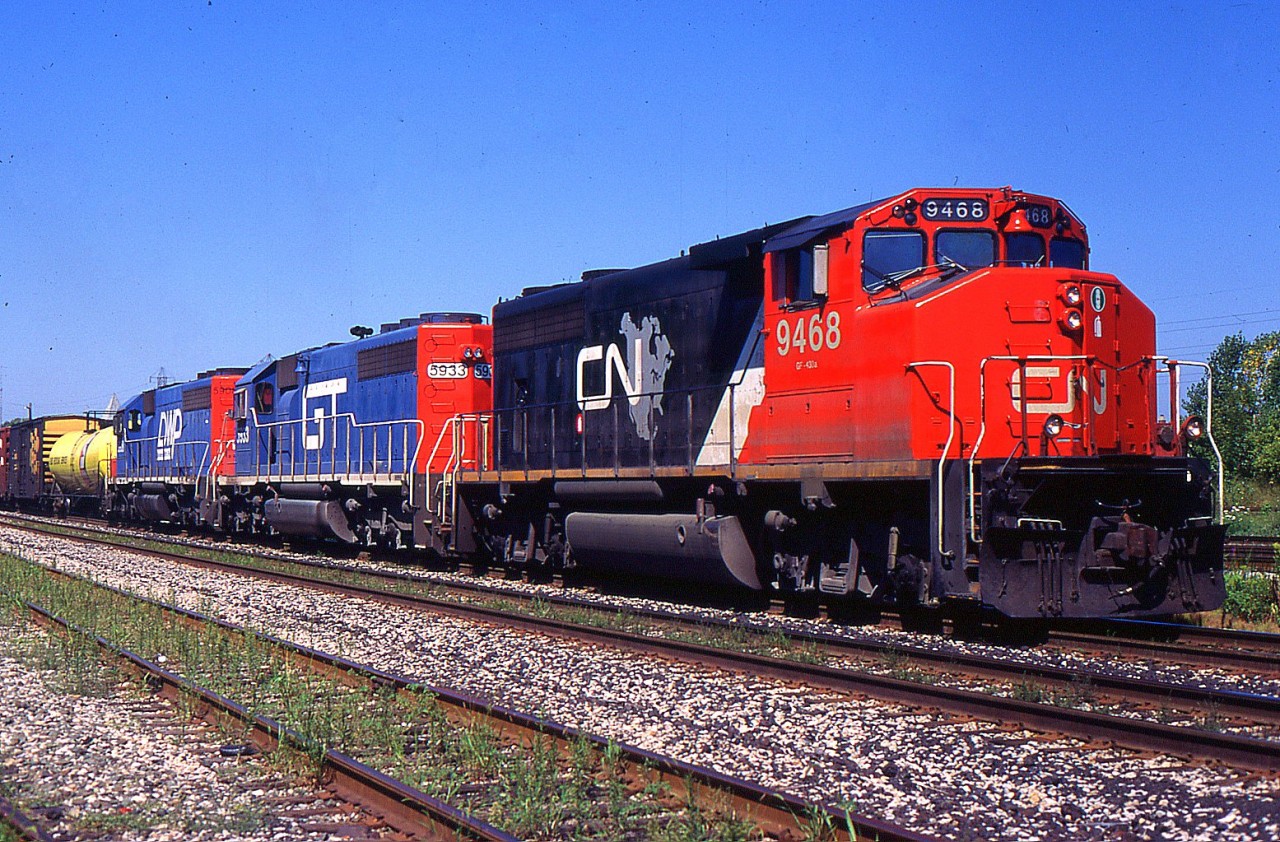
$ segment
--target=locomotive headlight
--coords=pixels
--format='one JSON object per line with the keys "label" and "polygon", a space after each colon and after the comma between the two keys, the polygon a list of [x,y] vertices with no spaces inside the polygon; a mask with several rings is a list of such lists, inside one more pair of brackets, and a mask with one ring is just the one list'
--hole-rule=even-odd
{"label": "locomotive headlight", "polygon": [[1182,430],[1184,437],[1192,440],[1201,438],[1205,432],[1204,421],[1199,416],[1189,416],[1184,423]]}
{"label": "locomotive headlight", "polygon": [[480,360],[484,358],[484,353],[482,348],[478,347],[473,350],[474,357],[476,360]]}
{"label": "locomotive headlight", "polygon": [[1067,309],[1059,319],[1063,329],[1069,332],[1078,332],[1082,329],[1083,318],[1079,309]]}
{"label": "locomotive headlight", "polygon": [[1078,307],[1082,301],[1081,287],[1077,284],[1069,283],[1060,286],[1059,295],[1062,301],[1070,307]]}
{"label": "locomotive headlight", "polygon": [[1065,425],[1064,419],[1059,415],[1055,413],[1050,415],[1046,418],[1043,426],[1043,430],[1046,437],[1051,438],[1055,438],[1062,433]]}
{"label": "locomotive headlight", "polygon": [[473,357],[473,353],[472,348],[468,347],[463,350],[463,359],[470,361]]}

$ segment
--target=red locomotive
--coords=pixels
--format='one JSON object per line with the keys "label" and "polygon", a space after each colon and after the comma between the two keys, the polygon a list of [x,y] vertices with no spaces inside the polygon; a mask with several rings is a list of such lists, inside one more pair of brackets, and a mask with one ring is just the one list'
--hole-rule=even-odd
{"label": "red locomotive", "polygon": [[1160,421],[1158,379],[1178,367],[1156,355],[1153,313],[1114,276],[1089,271],[1086,228],[1060,200],[1004,189],[916,189],[889,199],[693,246],[686,255],[638,269],[591,273],[580,283],[531,290],[494,308],[494,413],[473,419],[471,434],[492,445],[493,462],[453,476],[452,549],[489,552],[508,565],[590,566],[635,574],[926,605],[965,599],[1020,617],[1138,616],[1215,608],[1223,599],[1221,526],[1212,471],[1186,453],[1187,441],[1206,429],[1199,419]]}

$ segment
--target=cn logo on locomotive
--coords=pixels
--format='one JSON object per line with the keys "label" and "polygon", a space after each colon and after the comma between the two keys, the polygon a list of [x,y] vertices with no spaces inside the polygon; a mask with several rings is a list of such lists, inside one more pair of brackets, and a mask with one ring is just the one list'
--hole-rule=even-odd
{"label": "cn logo on locomotive", "polygon": [[[576,395],[579,408],[584,412],[607,409],[612,405],[614,376],[620,380],[629,405],[630,415],[639,437],[647,441],[652,440],[656,426],[656,415],[663,413],[662,400],[666,377],[675,355],[669,340],[663,332],[656,316],[645,316],[637,327],[629,313],[623,313],[619,331],[624,337],[630,352],[630,362],[624,360],[619,346],[615,344],[585,346],[578,352],[576,362]],[[599,393],[587,394],[587,366],[604,360],[603,385]]]}
{"label": "cn logo on locomotive", "polygon": [[[1093,392],[1092,408],[1095,414],[1102,415],[1107,411],[1107,371],[1099,368],[1096,372],[1098,382],[1096,388],[1092,386],[1089,377],[1081,378],[1075,370],[1069,371],[1066,375],[1062,401],[1026,401],[1026,412],[1033,414],[1056,414],[1069,415],[1075,410],[1078,391],[1087,394]],[[1027,366],[1025,370],[1027,379],[1040,379],[1051,383],[1063,377],[1060,366]],[[1013,409],[1020,414],[1023,410],[1023,379],[1021,370],[1015,370],[1011,375],[1010,388]]]}

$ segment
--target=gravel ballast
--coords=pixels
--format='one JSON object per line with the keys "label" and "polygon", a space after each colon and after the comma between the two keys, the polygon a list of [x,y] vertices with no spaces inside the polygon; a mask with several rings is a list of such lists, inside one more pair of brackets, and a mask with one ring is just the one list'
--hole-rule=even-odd
{"label": "gravel ballast", "polygon": [[830,804],[852,804],[856,810],[950,838],[1061,839],[1267,839],[1280,837],[1280,788],[1274,778],[1109,750],[1099,750],[976,722],[954,722],[933,714],[531,634],[162,562],[134,553],[0,528],[0,549],[144,595],[170,601],[431,684],[442,685],[536,713],[596,733]]}
{"label": "gravel ballast", "polygon": [[[50,645],[49,633],[12,619],[0,627],[0,687],[4,687],[0,709],[0,771],[5,793],[40,825],[59,839],[231,840],[340,839],[347,835],[307,829],[306,820],[287,814],[299,806],[326,807],[321,793],[265,769],[260,758],[223,757],[218,732],[190,721],[168,701],[142,692],[136,684],[119,682],[97,664],[77,667],[75,680],[46,668],[34,654]],[[345,817],[354,824],[362,817],[352,812]]]}

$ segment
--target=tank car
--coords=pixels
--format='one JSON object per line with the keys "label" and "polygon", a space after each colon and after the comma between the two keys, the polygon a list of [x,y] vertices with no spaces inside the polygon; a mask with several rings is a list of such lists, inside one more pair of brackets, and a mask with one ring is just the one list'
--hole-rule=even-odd
{"label": "tank car", "polygon": [[1064,202],[1011,189],[914,189],[891,198],[695,245],[679,257],[635,269],[592,273],[581,282],[531,290],[493,308],[494,412],[457,422],[485,461],[473,467],[455,462],[447,549],[480,551],[512,566],[591,567],[639,575],[909,605],[982,604],[1012,617],[1120,617],[1211,609],[1223,601],[1220,472],[1187,454],[1188,440],[1208,432],[1208,419],[1179,420],[1176,394],[1157,387],[1183,367],[1156,354],[1153,314],[1118,278],[1090,270],[1086,228]]}
{"label": "tank car", "polygon": [[234,472],[234,426],[230,418],[235,384],[246,368],[220,368],[200,373],[195,380],[150,389],[126,402],[113,419],[119,448],[115,472],[109,483],[110,492],[107,507],[112,516],[125,519],[199,526],[218,524],[221,519],[221,501],[215,490],[216,479]]}
{"label": "tank car", "polygon": [[92,414],[46,416],[12,424],[1,433],[3,483],[0,491],[5,505],[11,507],[62,512],[95,513],[100,509],[105,479],[110,473],[114,450],[114,437],[107,421]]}
{"label": "tank car", "polygon": [[441,484],[452,479],[454,468],[477,466],[476,442],[461,441],[461,421],[491,407],[491,328],[481,315],[465,313],[429,313],[383,326],[377,335],[355,327],[356,340],[309,349],[277,360],[267,360],[244,375],[235,385],[235,473],[219,483],[228,502],[222,525],[234,532],[322,538],[392,548],[413,545],[439,551],[449,541],[452,518],[442,507],[447,496]]}

